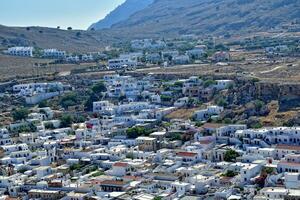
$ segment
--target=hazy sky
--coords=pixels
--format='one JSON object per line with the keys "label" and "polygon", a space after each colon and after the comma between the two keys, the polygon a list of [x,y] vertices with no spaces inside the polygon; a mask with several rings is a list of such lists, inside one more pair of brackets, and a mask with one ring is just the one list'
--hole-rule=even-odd
{"label": "hazy sky", "polygon": [[61,28],[65,28],[69,26],[73,27],[75,29],[87,29],[88,26],[102,18],[117,6],[124,2],[126,0],[0,0],[0,24],[4,25],[13,26],[41,26],[54,27],[61,26]]}

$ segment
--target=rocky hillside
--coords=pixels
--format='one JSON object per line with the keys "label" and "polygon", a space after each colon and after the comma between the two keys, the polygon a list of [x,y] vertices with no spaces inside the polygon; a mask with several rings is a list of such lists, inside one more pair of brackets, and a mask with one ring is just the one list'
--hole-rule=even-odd
{"label": "rocky hillside", "polygon": [[300,21],[300,0],[214,0],[155,0],[152,4],[130,16],[128,19],[112,26],[112,29],[127,33],[132,33],[138,35],[146,34],[149,35],[157,35],[162,33],[167,34],[184,34],[188,33],[205,34],[245,33],[259,31],[271,30],[273,28],[278,27],[284,24],[293,22]]}
{"label": "rocky hillside", "polygon": [[96,30],[100,30],[105,28],[109,28],[113,25],[122,21],[126,20],[133,14],[145,8],[152,3],[153,3],[154,0],[127,0],[126,2],[119,6],[105,17],[105,18],[96,23],[95,23],[88,28],[90,29],[94,28]]}
{"label": "rocky hillside", "polygon": [[0,25],[0,48],[4,49],[10,46],[32,46],[42,48],[55,48],[68,51],[69,52],[83,52],[98,51],[110,42],[114,38],[109,35],[102,32],[89,31],[67,30],[62,30],[54,28],[32,27],[8,27]]}
{"label": "rocky hillside", "polygon": [[[253,32],[269,30],[287,23],[292,23],[300,25],[300,0],[196,0],[127,0],[124,4],[119,7],[100,22],[99,28],[104,26],[113,24],[111,28],[104,29],[97,31],[62,30],[53,28],[31,27],[10,27],[0,26],[0,50],[11,46],[33,46],[43,48],[56,48],[72,52],[82,52],[97,51],[109,44],[135,38],[160,37],[176,36],[179,34],[195,33],[200,35],[205,34],[247,34]],[[96,23],[93,27],[98,26]]]}

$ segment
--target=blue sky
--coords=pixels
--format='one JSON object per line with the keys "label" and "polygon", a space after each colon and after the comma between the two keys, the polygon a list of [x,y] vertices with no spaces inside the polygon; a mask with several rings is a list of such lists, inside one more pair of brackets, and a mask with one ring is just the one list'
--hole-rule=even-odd
{"label": "blue sky", "polygon": [[76,29],[87,29],[88,26],[102,18],[112,10],[126,0],[0,0],[0,24],[10,26],[41,26],[54,27],[61,26],[61,28],[65,28],[70,26]]}

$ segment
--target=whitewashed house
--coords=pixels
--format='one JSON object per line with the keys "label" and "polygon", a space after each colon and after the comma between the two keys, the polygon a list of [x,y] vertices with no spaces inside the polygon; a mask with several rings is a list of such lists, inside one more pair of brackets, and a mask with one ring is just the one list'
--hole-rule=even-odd
{"label": "whitewashed house", "polygon": [[137,61],[125,58],[119,58],[117,59],[112,59],[108,60],[108,65],[109,69],[120,69],[131,68],[135,68],[137,65]]}
{"label": "whitewashed house", "polygon": [[33,47],[12,47],[8,49],[7,52],[9,55],[16,56],[29,57],[33,57],[33,53],[34,49]]}
{"label": "whitewashed house", "polygon": [[43,52],[43,57],[48,58],[64,59],[66,56],[66,52],[64,51],[59,50],[55,49],[44,49]]}

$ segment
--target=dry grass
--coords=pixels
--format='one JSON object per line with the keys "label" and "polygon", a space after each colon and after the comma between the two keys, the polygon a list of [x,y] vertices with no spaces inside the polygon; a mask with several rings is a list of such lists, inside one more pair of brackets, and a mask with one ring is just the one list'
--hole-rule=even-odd
{"label": "dry grass", "polygon": [[171,119],[182,119],[186,120],[190,119],[193,115],[195,111],[199,110],[199,108],[192,108],[188,109],[182,108],[183,109],[179,109],[175,111],[174,111],[168,115],[167,114],[166,118]]}
{"label": "dry grass", "polygon": [[16,57],[4,55],[0,55],[0,80],[6,80],[13,79],[21,77],[27,77],[39,75],[51,74],[55,72],[69,72],[74,69],[81,69],[95,64],[83,64],[79,65],[73,64],[67,64],[51,65],[48,67],[37,67],[33,65],[36,63],[48,63],[52,61],[48,59],[46,59],[26,58],[22,57]]}
{"label": "dry grass", "polygon": [[[211,75],[228,77],[233,76],[244,76],[249,77],[258,78],[265,81],[280,82],[291,82],[300,81],[300,60],[290,58],[288,61],[281,61],[274,63],[270,63],[263,60],[258,59],[254,62],[245,61],[228,63],[230,64],[227,66],[219,66],[215,64],[196,64],[190,65],[174,66],[165,68],[155,67],[147,69],[142,69],[132,73],[151,73],[159,75],[197,75],[195,76]],[[252,52],[248,56],[255,56]],[[247,53],[244,53],[244,56],[247,56]]]}
{"label": "dry grass", "polygon": [[266,126],[279,126],[283,125],[283,122],[287,121],[290,119],[291,119],[296,116],[299,111],[295,110],[296,111],[281,112],[277,111],[279,110],[279,106],[277,101],[273,101],[268,104],[268,107],[270,111],[269,115],[265,117],[261,117],[260,119],[263,125]]}

